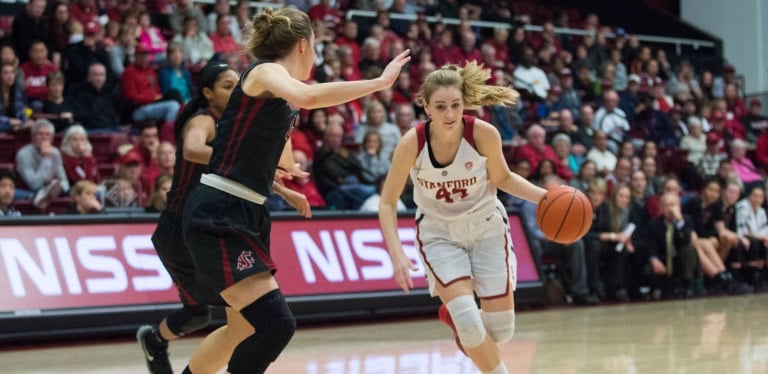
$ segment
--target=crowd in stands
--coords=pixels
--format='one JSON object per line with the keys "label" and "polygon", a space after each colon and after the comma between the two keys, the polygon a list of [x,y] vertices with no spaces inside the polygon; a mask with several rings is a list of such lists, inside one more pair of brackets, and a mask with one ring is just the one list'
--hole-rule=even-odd
{"label": "crowd in stands", "polygon": [[[353,80],[378,76],[390,57],[410,48],[413,58],[393,87],[339,106],[302,112],[291,138],[295,159],[313,176],[284,182],[287,186],[305,194],[314,209],[377,209],[378,191],[399,138],[427,116],[414,99],[422,78],[441,66],[475,60],[492,70],[492,83],[515,86],[523,96],[515,107],[486,107],[470,113],[497,125],[511,169],[543,186],[570,184],[587,194],[595,210],[591,232],[580,241],[567,246],[547,241],[534,224],[535,205],[509,196],[500,197],[523,217],[537,264],[556,263],[568,273],[567,290],[577,303],[594,304],[602,300],[626,301],[631,298],[690,297],[703,292],[742,293],[766,289],[765,270],[768,224],[765,211],[765,177],[768,164],[768,123],[759,100],[744,101],[743,90],[731,64],[710,72],[678,56],[671,62],[664,49],[645,45],[622,29],[603,25],[595,13],[581,17],[570,8],[552,12],[550,18],[537,20],[544,31],[531,33],[523,27],[534,22],[530,14],[514,14],[506,1],[392,1],[388,9],[379,1],[285,1],[279,6],[295,6],[309,13],[315,29],[316,65],[312,81]],[[4,37],[0,49],[0,133],[27,141],[11,161],[14,170],[0,170],[0,216],[19,216],[15,207],[27,202],[27,213],[52,213],[51,204],[66,198],[67,204],[56,213],[90,214],[114,207],[162,211],[175,159],[172,121],[193,95],[198,71],[210,60],[225,62],[240,73],[252,60],[240,52],[251,12],[245,0],[232,7],[224,0],[208,6],[187,0],[76,0],[72,2],[30,0]],[[556,26],[592,30],[592,35],[570,36],[555,33]],[[108,155],[96,155],[90,140],[108,136]],[[348,9],[376,10],[375,18],[344,18]],[[511,28],[478,28],[468,22],[483,19],[508,24]],[[461,20],[459,25],[427,21],[425,14]],[[409,188],[405,188],[400,209],[415,208]],[[272,210],[291,209],[277,196],[267,201]],[[391,18],[394,13],[419,14],[415,21]]]}

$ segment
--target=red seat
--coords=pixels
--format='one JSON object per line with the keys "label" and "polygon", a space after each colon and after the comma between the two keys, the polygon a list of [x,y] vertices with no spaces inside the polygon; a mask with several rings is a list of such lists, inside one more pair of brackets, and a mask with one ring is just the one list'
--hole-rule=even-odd
{"label": "red seat", "polygon": [[3,15],[1,16],[0,17],[0,30],[5,31],[3,32],[10,33],[12,30],[12,26],[14,18],[14,16],[12,15]]}
{"label": "red seat", "polygon": [[664,175],[671,174],[681,176],[687,160],[687,150],[679,148],[674,148],[660,147],[657,158],[659,174]]}
{"label": "red seat", "polygon": [[92,152],[98,163],[105,163],[110,161],[110,158],[113,153],[112,144],[116,135],[106,134],[100,134],[96,135],[88,135],[89,140],[93,147]]}
{"label": "red seat", "polygon": [[0,162],[5,163],[11,163],[15,161],[16,146],[15,139],[14,135],[4,134],[0,134]]}
{"label": "red seat", "polygon": [[108,163],[98,163],[97,168],[102,180],[105,180],[114,178],[116,174],[117,168],[114,164]]}

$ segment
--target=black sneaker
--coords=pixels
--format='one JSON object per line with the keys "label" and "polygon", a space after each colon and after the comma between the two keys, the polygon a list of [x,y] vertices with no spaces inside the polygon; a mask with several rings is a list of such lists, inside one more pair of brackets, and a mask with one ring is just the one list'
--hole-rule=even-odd
{"label": "black sneaker", "polygon": [[139,328],[136,335],[138,342],[142,348],[148,368],[150,374],[174,374],[168,356],[168,343],[164,342],[150,341],[154,333],[154,328],[148,325],[144,325]]}

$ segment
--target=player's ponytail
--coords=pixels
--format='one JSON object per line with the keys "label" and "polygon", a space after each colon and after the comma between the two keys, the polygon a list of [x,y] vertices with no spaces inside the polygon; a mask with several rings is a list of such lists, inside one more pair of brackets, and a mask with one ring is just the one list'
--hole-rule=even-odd
{"label": "player's ponytail", "polygon": [[458,88],[462,93],[463,102],[466,109],[475,109],[483,106],[494,105],[513,105],[519,97],[519,93],[510,87],[487,85],[487,81],[491,76],[491,71],[471,60],[463,67],[456,65],[446,65],[428,75],[425,79],[417,96],[417,100],[423,105],[427,104],[431,96],[438,88],[448,86]]}
{"label": "player's ponytail", "polygon": [[208,63],[200,72],[195,95],[184,108],[182,112],[177,117],[174,127],[174,134],[177,140],[182,136],[182,131],[187,121],[201,109],[208,107],[209,103],[207,98],[203,94],[203,89],[208,88],[212,90],[222,73],[231,69],[227,64],[219,63]]}

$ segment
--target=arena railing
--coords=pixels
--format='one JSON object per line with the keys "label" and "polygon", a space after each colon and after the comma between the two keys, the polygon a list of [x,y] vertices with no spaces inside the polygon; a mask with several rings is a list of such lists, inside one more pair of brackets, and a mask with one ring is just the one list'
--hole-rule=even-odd
{"label": "arena railing", "polygon": [[[706,40],[639,34],[633,34],[639,41],[643,42],[674,45],[678,54],[680,54],[682,46],[690,46],[695,49],[703,48],[716,48],[716,42]],[[484,28],[499,28],[512,29],[513,25],[506,23],[475,20],[469,20],[469,25]],[[555,32],[559,34],[568,35],[584,36],[595,35],[596,31],[592,30],[571,28],[564,28],[556,27]],[[362,17],[373,18],[377,16],[377,12],[364,10],[353,10],[346,11],[346,18],[350,19],[356,16]],[[453,18],[446,18],[431,16],[425,16],[426,22],[433,23],[441,22],[451,25],[459,25],[463,21]],[[393,19],[414,21],[418,19],[418,14],[389,13],[389,17]],[[542,32],[544,27],[538,25],[523,25],[525,31]],[[614,38],[616,34],[607,31],[606,36],[610,38]]]}

